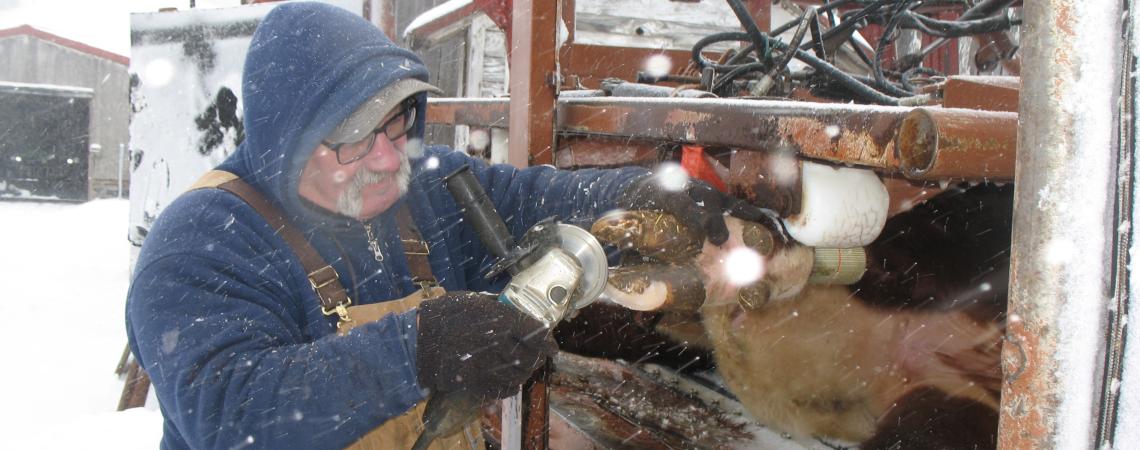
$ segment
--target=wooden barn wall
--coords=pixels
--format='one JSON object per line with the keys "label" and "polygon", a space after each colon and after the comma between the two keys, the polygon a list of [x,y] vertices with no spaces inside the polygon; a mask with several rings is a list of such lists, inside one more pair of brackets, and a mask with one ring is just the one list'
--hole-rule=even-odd
{"label": "wooden barn wall", "polygon": [[[120,64],[28,35],[18,35],[0,39],[0,54],[5,55],[6,64],[0,64],[0,81],[82,87],[94,89],[95,93],[92,101],[89,131],[92,151],[89,156],[89,198],[115,196],[118,187],[119,161],[119,146],[128,144],[129,101],[127,68]],[[125,169],[122,176],[128,177]]]}

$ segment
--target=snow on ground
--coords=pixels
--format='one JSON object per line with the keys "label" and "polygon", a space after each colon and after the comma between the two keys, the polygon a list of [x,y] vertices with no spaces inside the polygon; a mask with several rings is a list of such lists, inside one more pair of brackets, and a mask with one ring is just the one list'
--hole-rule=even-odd
{"label": "snow on ground", "polygon": [[127,240],[128,201],[124,200],[98,200],[82,204],[0,202],[0,276],[3,281],[0,305],[0,356],[4,369],[0,374],[0,397],[4,404],[0,417],[0,449],[155,449],[161,436],[161,416],[156,409],[136,409],[121,413],[115,411],[123,384],[113,372],[126,342],[124,323],[124,302],[128,281],[129,244]]}

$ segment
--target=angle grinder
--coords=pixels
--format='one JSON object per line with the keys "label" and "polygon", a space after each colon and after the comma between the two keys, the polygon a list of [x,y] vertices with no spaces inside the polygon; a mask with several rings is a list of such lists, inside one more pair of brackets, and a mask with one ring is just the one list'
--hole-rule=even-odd
{"label": "angle grinder", "polygon": [[[608,262],[603,247],[593,235],[580,227],[558,222],[556,217],[545,219],[531,227],[516,244],[506,225],[468,166],[464,166],[444,178],[445,184],[483,244],[497,259],[485,276],[489,280],[506,273],[512,277],[498,298],[500,302],[510,305],[541,322],[549,329],[565,318],[595,301],[604,290],[607,282]],[[483,401],[464,392],[434,393],[428,400],[423,417],[424,429],[414,445],[413,450],[426,449],[435,438],[453,434],[475,417]]]}
{"label": "angle grinder", "polygon": [[499,296],[499,300],[514,307],[551,327],[570,314],[594,302],[604,290],[607,281],[608,263],[604,249],[597,239],[587,231],[577,226],[558,222],[555,217],[542,220],[527,231],[517,245],[485,192],[466,165],[444,178],[446,185],[463,211],[464,218],[469,222],[488,251],[498,259],[485,277],[492,280],[505,272],[511,274],[511,280]]}

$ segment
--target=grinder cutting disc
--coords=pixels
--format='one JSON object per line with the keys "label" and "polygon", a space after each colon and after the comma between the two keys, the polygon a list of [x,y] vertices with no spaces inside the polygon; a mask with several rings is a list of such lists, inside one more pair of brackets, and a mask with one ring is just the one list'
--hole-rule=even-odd
{"label": "grinder cutting disc", "polygon": [[583,272],[576,295],[571,304],[572,309],[580,309],[594,302],[603,291],[607,282],[608,268],[608,263],[604,249],[597,239],[587,231],[579,227],[567,224],[558,224],[557,233],[560,247],[575,257],[581,265]]}

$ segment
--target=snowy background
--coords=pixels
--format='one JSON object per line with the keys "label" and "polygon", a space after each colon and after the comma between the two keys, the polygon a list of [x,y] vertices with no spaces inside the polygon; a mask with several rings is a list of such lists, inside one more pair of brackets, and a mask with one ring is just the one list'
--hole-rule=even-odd
{"label": "snowy background", "polygon": [[0,235],[0,271],[3,275],[4,301],[0,303],[0,357],[6,369],[0,372],[0,397],[5,405],[0,412],[0,449],[156,449],[161,436],[161,416],[155,407],[116,412],[122,385],[114,371],[125,344],[124,305],[128,282],[129,243],[127,239],[128,201],[113,199],[77,204],[19,202],[0,202],[0,216],[6,219]]}
{"label": "snowy background", "polygon": [[[130,56],[130,12],[156,12],[161,8],[173,7],[182,10],[188,10],[191,0],[0,0],[0,29],[16,27],[27,24],[45,31],[125,56]],[[214,8],[240,5],[240,0],[195,0],[195,8]]]}

